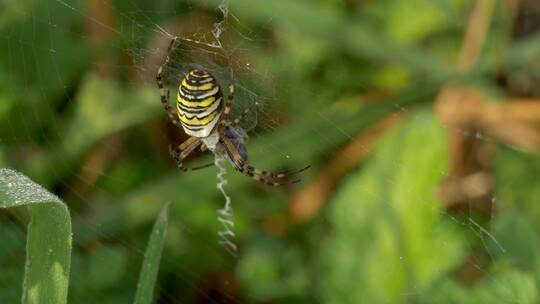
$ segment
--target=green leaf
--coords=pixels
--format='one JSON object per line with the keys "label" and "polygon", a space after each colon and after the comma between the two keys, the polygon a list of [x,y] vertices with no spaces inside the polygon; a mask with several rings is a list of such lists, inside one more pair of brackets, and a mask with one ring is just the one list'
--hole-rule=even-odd
{"label": "green leaf", "polygon": [[321,277],[325,278],[321,286],[328,303],[390,303],[399,302],[416,294],[421,295],[437,278],[446,274],[459,263],[464,253],[464,241],[456,231],[456,226],[443,216],[442,203],[436,198],[437,188],[444,177],[448,161],[444,130],[430,112],[420,112],[401,125],[384,139],[365,168],[352,175],[338,192],[331,204],[329,219],[332,231],[321,248]]}
{"label": "green leaf", "polygon": [[70,215],[67,207],[58,197],[50,193],[24,175],[10,169],[0,169],[0,208],[8,208],[20,206],[27,206],[31,217],[27,234],[27,251],[22,303],[49,303],[53,304],[66,303],[68,290],[70,261],[72,236]]}
{"label": "green leaf", "polygon": [[135,300],[136,304],[152,303],[153,292],[159,269],[160,261],[168,223],[169,202],[168,201],[161,211],[154,225],[147,248],[145,254],[142,268],[139,279]]}

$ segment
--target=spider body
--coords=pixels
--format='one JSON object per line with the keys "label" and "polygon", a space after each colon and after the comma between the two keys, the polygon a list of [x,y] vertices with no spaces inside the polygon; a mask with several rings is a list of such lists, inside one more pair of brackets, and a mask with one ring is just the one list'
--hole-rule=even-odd
{"label": "spider body", "polygon": [[181,125],[185,133],[192,136],[177,147],[170,150],[171,154],[176,160],[178,167],[184,171],[200,169],[213,165],[213,163],[191,168],[184,167],[183,160],[199,146],[203,151],[206,147],[216,154],[227,157],[237,171],[262,183],[272,186],[280,186],[300,181],[287,182],[286,178],[309,168],[309,165],[299,170],[280,173],[275,173],[257,169],[248,164],[248,156],[245,144],[247,137],[239,125],[242,120],[258,103],[254,102],[240,113],[234,120],[230,121],[229,116],[234,96],[234,76],[231,68],[230,73],[231,83],[227,97],[225,102],[221,88],[215,77],[205,70],[197,69],[192,70],[181,80],[177,95],[176,107],[170,107],[169,102],[169,92],[164,87],[162,76],[163,69],[169,61],[169,55],[175,48],[176,37],[170,42],[164,62],[158,69],[156,79],[160,94],[161,104],[174,124]]}
{"label": "spider body", "polygon": [[195,69],[188,73],[181,81],[177,95],[177,107],[178,117],[186,134],[200,138],[208,137],[214,129],[221,116],[223,107],[222,102],[223,97],[221,89],[215,78],[209,73],[199,69]]}

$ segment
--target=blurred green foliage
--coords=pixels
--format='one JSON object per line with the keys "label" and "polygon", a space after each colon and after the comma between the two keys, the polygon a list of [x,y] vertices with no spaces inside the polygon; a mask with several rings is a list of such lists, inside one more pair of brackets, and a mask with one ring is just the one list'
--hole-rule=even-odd
{"label": "blurred green foliage", "polygon": [[[333,200],[329,218],[333,231],[322,245],[321,272],[327,279],[325,294],[331,303],[363,303],[398,302],[406,293],[411,298],[423,298],[425,289],[436,279],[446,274],[458,265],[464,254],[464,243],[451,223],[445,223],[441,211],[442,205],[433,191],[443,179],[448,160],[443,130],[429,114],[421,113],[385,139],[365,169],[349,177]],[[427,140],[431,145],[422,145]]]}
{"label": "blurred green foliage", "polygon": [[[179,173],[167,152],[167,146],[186,138],[166,120],[153,78],[170,37],[164,31],[186,38],[210,37],[214,22],[220,21],[219,1],[85,1],[39,0],[5,3],[0,13],[0,35],[4,42],[0,52],[0,165],[17,169],[60,196],[72,210],[73,248],[68,303],[124,303],[133,301],[151,225],[165,202],[171,201],[169,221],[155,293],[156,303],[258,302],[263,303],[538,303],[540,282],[540,160],[537,155],[500,143],[496,138],[465,136],[496,151],[488,171],[494,182],[493,209],[486,215],[474,209],[450,210],[440,197],[439,186],[452,175],[450,129],[433,110],[433,101],[444,84],[467,84],[497,99],[516,97],[538,97],[540,40],[539,32],[516,35],[519,17],[538,25],[533,17],[521,17],[508,1],[497,1],[478,63],[466,74],[455,73],[455,67],[474,0],[361,1],[349,0],[292,1],[280,0],[265,1],[237,0],[228,2],[229,17],[222,38],[225,48],[232,51],[240,94],[234,109],[246,104],[250,91],[260,99],[259,123],[251,132],[248,147],[253,165],[274,171],[310,163],[313,167],[302,174],[302,183],[293,187],[266,189],[228,168],[226,189],[233,203],[236,236],[232,239],[240,248],[236,258],[219,245],[217,211],[225,202],[216,186],[216,169]],[[375,148],[366,145],[367,158],[354,160],[355,167],[336,180],[336,189],[308,223],[295,221],[288,208],[293,194],[316,181],[344,147],[381,120],[403,114],[401,121],[379,140]],[[20,298],[23,281],[26,213],[11,209],[0,214],[0,303],[16,303]],[[187,62],[203,65],[209,62]]]}

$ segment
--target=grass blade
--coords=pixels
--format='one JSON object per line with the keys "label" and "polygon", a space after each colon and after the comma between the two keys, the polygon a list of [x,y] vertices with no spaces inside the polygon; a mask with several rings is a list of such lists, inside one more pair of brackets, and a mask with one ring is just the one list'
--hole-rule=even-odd
{"label": "grass blade", "polygon": [[31,217],[27,233],[27,244],[25,274],[23,288],[22,303],[48,303],[61,304],[67,302],[72,237],[70,216],[67,206],[56,196],[50,193],[24,175],[10,169],[0,169],[0,208],[8,208],[20,206],[27,206]]}
{"label": "grass blade", "polygon": [[154,225],[145,254],[142,268],[139,279],[135,300],[135,304],[150,304],[152,301],[154,287],[157,277],[163,247],[168,223],[169,202],[167,202],[161,211]]}

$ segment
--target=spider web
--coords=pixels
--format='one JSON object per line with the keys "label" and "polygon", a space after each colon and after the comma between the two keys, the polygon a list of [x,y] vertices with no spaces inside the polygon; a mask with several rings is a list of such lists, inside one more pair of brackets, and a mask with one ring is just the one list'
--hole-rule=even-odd
{"label": "spider web", "polygon": [[[152,87],[152,104],[159,100],[155,90],[155,74],[169,42],[173,37],[178,36],[181,43],[174,53],[165,75],[166,82],[174,89],[184,73],[195,67],[205,68],[217,76],[222,84],[230,82],[229,69],[234,69],[235,77],[241,79],[250,73],[249,63],[245,68],[235,65],[233,57],[246,51],[240,48],[230,49],[222,44],[222,35],[227,27],[228,1],[224,1],[213,10],[209,9],[200,13],[188,6],[187,11],[194,11],[193,28],[187,33],[179,33],[173,24],[169,29],[164,21],[176,18],[176,11],[171,9],[158,11],[143,9],[143,5],[133,2],[126,7],[107,1],[95,2],[119,17],[116,21],[107,20],[107,16],[91,16],[91,8],[78,3],[56,0],[43,3],[34,2],[22,7],[10,6],[11,12],[24,24],[22,28],[9,30],[3,37],[7,45],[7,69],[2,72],[23,71],[23,86],[16,85],[22,82],[11,73],[2,75],[8,84],[10,96],[19,96],[23,102],[12,109],[14,116],[6,116],[8,129],[2,130],[1,142],[7,147],[17,147],[31,151],[34,145],[43,145],[51,149],[51,155],[37,155],[36,158],[54,163],[58,161],[54,155],[61,155],[70,149],[67,142],[62,142],[63,130],[48,126],[77,124],[77,112],[73,108],[78,101],[73,97],[70,87],[86,80],[74,78],[73,73],[79,68],[88,66],[91,61],[78,58],[74,53],[90,55],[83,45],[58,43],[62,34],[74,41],[80,39],[92,42],[94,29],[105,33],[95,39],[114,40],[110,45],[111,52],[128,54],[129,58],[122,58],[117,62],[105,60],[105,64],[95,66],[95,72],[106,77],[127,69],[125,90],[134,90],[147,84]],[[104,193],[108,190],[103,184],[112,183],[129,185],[129,181],[115,179],[115,175],[92,164],[92,159],[86,159],[80,169],[53,165],[44,169],[58,181],[56,192],[63,193],[64,200],[83,203],[71,209],[74,222],[82,223],[79,232],[75,227],[75,234],[84,235],[80,238],[74,238],[73,281],[80,279],[76,269],[85,270],[77,264],[92,239],[100,239],[98,247],[105,248],[110,244],[113,249],[98,250],[94,263],[117,262],[125,267],[126,261],[119,257],[125,252],[137,255],[141,260],[144,254],[144,242],[137,242],[127,237],[115,235],[99,218],[99,198],[90,196],[89,189]],[[228,182],[224,178],[224,169],[216,158],[216,164],[219,168],[217,185],[228,203],[218,211],[218,219],[224,226],[220,228],[213,225],[213,232],[219,237],[214,243],[224,245],[221,250],[212,247],[212,240],[208,240],[207,250],[216,254],[222,266],[231,264],[219,251],[235,253],[235,244],[231,241],[233,220],[230,200],[223,188]],[[195,291],[195,297],[215,303],[214,297],[196,286],[206,281],[197,272],[184,267],[172,258],[165,257],[163,263],[172,265],[176,272],[169,274]],[[24,251],[25,245],[23,228],[24,214],[16,211],[2,218],[11,223],[5,233],[17,251]],[[258,96],[254,83],[248,86],[238,83],[232,116]],[[18,299],[20,292],[20,271],[7,272],[16,278],[1,293],[7,299]],[[21,164],[15,158],[10,160],[10,164],[40,182],[47,184],[39,170],[33,170]],[[256,110],[241,123],[245,131],[254,128],[258,121]],[[157,286],[156,292],[163,301],[173,303],[179,301],[164,288]],[[104,145],[104,153],[115,153],[116,140],[125,140],[121,134]],[[78,20],[86,21],[87,33],[71,26]],[[131,270],[126,285],[136,286],[137,275]],[[102,288],[94,291],[96,299],[109,297]],[[58,111],[75,118],[61,122],[56,115]],[[192,234],[191,227],[180,220],[180,226],[185,234]],[[74,154],[91,147],[75,143]],[[87,300],[71,298],[71,303],[86,303]],[[237,303],[233,296],[223,293],[224,298]],[[266,98],[257,98],[259,106],[263,106]],[[138,107],[133,103],[124,101],[126,107]],[[161,142],[167,141],[165,135],[159,134]],[[51,99],[56,103],[44,104],[44,100]],[[120,270],[111,267],[112,276]],[[218,284],[228,284],[226,278]],[[258,34],[252,34],[250,39],[255,39]],[[85,137],[84,130],[78,137]],[[74,66],[73,72],[65,72]],[[116,131],[122,133],[122,125]],[[40,28],[46,33],[40,35]],[[97,183],[97,179],[107,181]]]}
{"label": "spider web", "polygon": [[[87,3],[55,0],[43,2],[11,3],[6,9],[8,18],[0,27],[5,45],[5,66],[0,75],[8,91],[0,94],[0,100],[17,100],[0,104],[6,128],[0,131],[4,163],[19,170],[58,193],[69,203],[75,223],[73,274],[71,280],[70,303],[87,303],[89,299],[72,297],[91,294],[78,290],[87,288],[82,282],[89,281],[94,298],[114,303],[125,302],[138,279],[138,268],[123,270],[133,260],[138,266],[144,254],[145,239],[140,239],[162,203],[137,195],[124,197],[123,193],[153,179],[153,173],[175,165],[156,161],[170,143],[176,144],[182,141],[181,132],[171,125],[163,126],[166,116],[159,108],[159,98],[154,78],[170,40],[177,36],[180,42],[163,74],[173,97],[179,80],[191,68],[203,68],[215,74],[224,88],[230,83],[229,70],[233,69],[237,88],[232,117],[256,99],[260,106],[241,125],[249,134],[248,147],[251,159],[263,168],[289,163],[314,162],[319,158],[330,156],[321,152],[305,157],[301,149],[281,145],[284,122],[282,107],[293,107],[294,100],[279,101],[275,96],[296,96],[295,86],[275,82],[272,70],[260,63],[250,63],[250,52],[256,51],[253,46],[271,42],[267,32],[272,25],[272,20],[256,29],[248,26],[230,10],[229,0],[210,5],[162,3],[97,1]],[[230,168],[222,159],[215,158],[218,180],[214,193],[192,193],[183,190],[190,204],[180,202],[170,237],[172,243],[190,245],[169,255],[165,249],[161,278],[156,291],[162,303],[180,303],[189,300],[203,302],[241,302],[233,272],[249,265],[238,250],[233,227],[244,238],[253,234],[241,227],[255,227],[242,222],[234,224],[230,200],[240,203],[235,209],[242,217],[261,223],[266,213],[282,211],[284,195],[267,198],[259,191],[233,196],[225,190],[237,188],[246,181],[230,172],[225,180],[225,169]],[[314,100],[312,107],[302,107],[294,119],[299,125],[314,126],[313,121],[320,121],[319,130],[332,130],[315,134],[313,129],[290,130],[300,138],[317,137],[307,149],[321,147],[339,147],[348,141],[356,141],[356,131],[341,120],[351,103],[338,100],[331,110],[320,105],[329,96],[321,96],[315,90],[300,92],[303,98]],[[458,227],[464,227],[471,232],[466,235],[479,241],[493,263],[510,251],[491,231],[490,221],[481,222],[469,209],[463,217],[443,210],[441,215]],[[189,177],[180,177],[175,173],[155,180],[151,193],[179,187],[190,188],[202,184],[216,185],[216,170],[208,173],[194,173]],[[24,252],[24,212],[11,211],[1,216],[3,233],[13,252]],[[0,296],[17,302],[20,292],[20,271],[8,268]],[[82,107],[90,105],[78,96],[79,91],[88,91],[92,101],[105,100],[99,107],[118,113],[112,120],[104,122],[93,107],[89,121]],[[147,152],[139,162],[158,163],[141,171],[120,160],[133,149]],[[493,144],[498,143],[483,133],[442,125],[448,131],[456,131],[474,142]],[[106,78],[116,79],[121,84],[113,89],[80,73],[89,70]],[[497,285],[506,286],[489,267],[473,261],[471,265]],[[212,265],[206,267],[189,256],[190,247],[204,248],[205,255],[196,258],[212,260]],[[158,144],[146,140],[142,143],[126,129],[149,134]],[[197,223],[208,212],[218,211],[219,218],[213,223]],[[104,272],[117,280],[109,282],[95,269],[103,264],[111,268]],[[501,201],[491,193],[492,208],[489,212],[492,220]],[[123,214],[137,224],[132,226],[111,220],[121,218]],[[136,108],[152,112],[156,120],[141,128],[150,119]],[[110,291],[121,277],[124,285],[119,292]],[[94,14],[92,5],[116,17]],[[325,302],[319,293],[308,297],[313,302]],[[392,105],[397,112],[409,110],[397,102]],[[216,271],[217,280],[204,275],[204,271]],[[106,54],[122,54],[117,58],[91,52],[97,49]],[[289,248],[275,246],[271,252],[286,252]],[[508,301],[519,302],[519,298],[509,291]],[[366,144],[360,148],[368,154],[374,147]],[[391,165],[398,168],[406,165],[395,159]],[[9,255],[16,266],[22,265],[21,260]],[[163,151],[151,151],[149,146],[162,146]],[[355,161],[352,154],[344,153],[341,157]],[[168,281],[182,286],[180,293]],[[120,191],[110,194],[111,184]],[[276,197],[282,200],[280,205],[272,204]],[[59,165],[67,154],[66,165]],[[396,181],[386,180],[387,185],[394,185]],[[168,200],[187,200],[168,196]],[[19,26],[9,28],[9,21]],[[88,45],[81,45],[79,41],[88,41]],[[112,100],[121,100],[117,107]],[[91,272],[87,279],[83,271]],[[182,298],[178,295],[195,293]],[[92,66],[93,59],[100,63]]]}

